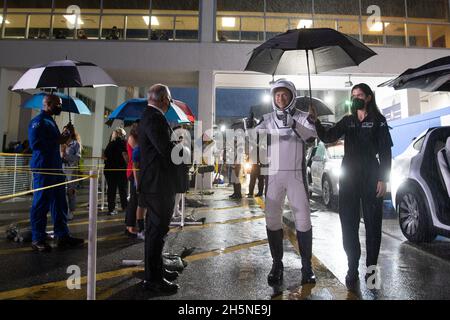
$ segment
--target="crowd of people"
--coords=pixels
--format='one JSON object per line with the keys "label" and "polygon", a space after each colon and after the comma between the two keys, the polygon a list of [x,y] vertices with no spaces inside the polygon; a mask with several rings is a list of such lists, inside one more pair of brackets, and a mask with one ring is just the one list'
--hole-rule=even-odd
{"label": "crowd of people", "polygon": [[[267,280],[270,285],[278,284],[283,278],[283,244],[282,209],[287,195],[294,218],[302,265],[302,284],[315,283],[316,279],[312,264],[312,229],[309,196],[304,159],[305,145],[318,138],[326,143],[332,143],[345,135],[345,154],[342,166],[346,174],[340,178],[339,198],[341,203],[339,213],[342,229],[344,247],[348,260],[347,283],[352,284],[359,280],[359,261],[361,253],[358,230],[361,209],[366,229],[367,267],[376,266],[381,242],[382,204],[391,165],[391,152],[392,142],[385,119],[378,110],[373,91],[365,84],[358,84],[352,88],[352,112],[330,128],[323,127],[312,106],[307,114],[294,108],[297,91],[292,82],[281,79],[271,85],[273,112],[266,114],[255,127],[256,131],[279,135],[279,142],[268,146],[268,153],[282,155],[277,161],[270,160],[267,177],[261,174],[261,165],[259,161],[251,167],[248,197],[253,197],[255,184],[258,179],[258,196],[265,196],[265,219],[272,264]],[[172,130],[164,115],[172,102],[170,90],[165,84],[155,84],[148,90],[148,105],[139,122],[134,123],[127,138],[124,128],[115,128],[104,152],[104,172],[107,183],[108,203],[108,215],[116,215],[116,194],[118,188],[121,208],[125,214],[125,232],[129,237],[142,239],[145,243],[144,257],[145,267],[144,289],[175,293],[180,287],[172,281],[178,277],[178,273],[167,270],[163,266],[162,251],[172,217],[177,210],[178,193],[183,192],[179,181],[180,171],[171,158],[172,151],[180,141],[171,141]],[[49,94],[44,100],[42,112],[32,120],[29,126],[29,138],[32,155],[30,165],[34,173],[34,188],[57,185],[67,178],[63,175],[48,174],[45,169],[55,169],[65,173],[69,182],[79,166],[82,147],[80,138],[72,124],[66,124],[61,134],[52,116],[61,113],[61,98]],[[72,237],[67,226],[67,220],[72,218],[76,205],[76,184],[70,183],[66,187],[60,186],[35,192],[30,215],[32,230],[32,248],[40,252],[52,250],[46,239],[47,211],[51,212],[58,247],[79,247],[85,240]],[[242,198],[240,179],[241,166],[235,161],[231,169],[231,182],[235,188],[231,198],[238,199]],[[130,184],[130,196],[127,200],[127,188]]]}

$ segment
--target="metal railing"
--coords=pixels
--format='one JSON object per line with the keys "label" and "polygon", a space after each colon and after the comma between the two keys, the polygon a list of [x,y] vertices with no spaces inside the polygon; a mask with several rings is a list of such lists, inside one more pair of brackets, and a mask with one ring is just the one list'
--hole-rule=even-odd
{"label": "metal railing", "polygon": [[0,196],[12,194],[32,189],[32,173],[28,170],[24,169],[28,167],[31,155],[20,154],[10,153],[0,153]]}

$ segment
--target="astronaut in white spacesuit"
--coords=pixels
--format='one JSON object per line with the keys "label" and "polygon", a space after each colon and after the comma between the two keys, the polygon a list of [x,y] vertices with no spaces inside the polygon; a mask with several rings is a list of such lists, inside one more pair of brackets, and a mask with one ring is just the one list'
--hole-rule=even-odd
{"label": "astronaut in white spacesuit", "polygon": [[265,209],[265,216],[268,239],[273,262],[272,268],[268,276],[268,284],[277,284],[283,279],[283,244],[282,209],[287,195],[295,221],[297,237],[302,263],[302,284],[315,283],[315,276],[311,268],[312,248],[312,231],[305,166],[305,142],[317,137],[314,122],[308,118],[309,114],[294,108],[297,94],[293,82],[281,79],[272,84],[271,89],[272,104],[274,111],[265,115],[263,119],[255,128],[259,131],[266,131],[270,136],[277,135],[277,139],[272,139],[269,148],[269,162]]}

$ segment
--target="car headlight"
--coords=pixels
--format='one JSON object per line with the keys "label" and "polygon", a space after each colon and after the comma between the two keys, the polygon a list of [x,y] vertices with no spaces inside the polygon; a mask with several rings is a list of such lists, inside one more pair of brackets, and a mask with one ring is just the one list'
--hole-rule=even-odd
{"label": "car headlight", "polygon": [[341,177],[341,176],[343,173],[343,171],[341,167],[337,167],[339,168],[334,168],[332,171],[333,175],[335,175],[337,177]]}

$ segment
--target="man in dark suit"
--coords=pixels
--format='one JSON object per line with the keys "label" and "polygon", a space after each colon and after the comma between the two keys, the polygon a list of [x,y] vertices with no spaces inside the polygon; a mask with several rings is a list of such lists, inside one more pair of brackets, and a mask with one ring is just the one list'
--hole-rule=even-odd
{"label": "man in dark suit", "polygon": [[143,283],[144,289],[169,293],[177,293],[178,285],[171,282],[177,278],[178,273],[166,270],[163,266],[162,252],[164,245],[164,239],[169,230],[169,226],[173,213],[175,202],[174,165],[171,159],[171,154],[174,144],[171,140],[172,131],[164,115],[169,108],[172,101],[169,88],[161,84],[155,84],[148,90],[148,106],[144,112],[139,127],[139,144],[141,152],[140,173],[139,184],[137,190],[139,194],[139,206],[147,208],[146,219],[145,242],[145,279]]}

